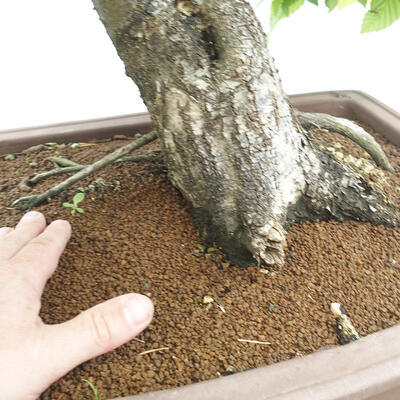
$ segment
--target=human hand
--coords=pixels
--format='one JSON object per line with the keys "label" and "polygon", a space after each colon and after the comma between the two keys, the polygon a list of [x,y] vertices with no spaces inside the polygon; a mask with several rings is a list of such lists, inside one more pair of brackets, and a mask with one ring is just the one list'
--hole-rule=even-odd
{"label": "human hand", "polygon": [[72,234],[69,223],[61,220],[55,221],[46,227],[45,217],[37,212],[29,212],[21,219],[15,229],[7,228],[0,228],[0,388],[1,398],[7,400],[35,400],[52,383],[81,363],[111,350],[127,342],[147,327],[153,317],[153,304],[147,297],[137,294],[128,294],[111,299],[80,314],[71,320],[57,325],[44,325],[39,316],[40,300],[45,284],[56,268],[59,258]]}

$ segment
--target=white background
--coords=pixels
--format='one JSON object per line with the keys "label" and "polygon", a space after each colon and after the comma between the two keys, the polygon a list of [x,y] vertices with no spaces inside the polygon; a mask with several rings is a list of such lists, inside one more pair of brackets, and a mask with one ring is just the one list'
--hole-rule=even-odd
{"label": "white background", "polygon": [[[124,68],[113,47],[89,0],[0,0],[0,130],[68,121],[94,118],[145,111],[136,86],[124,73]],[[308,4],[291,18],[279,22],[270,39],[270,50],[276,60],[286,92],[290,94],[323,90],[350,89],[363,90],[400,112],[400,57],[399,53],[400,23],[396,23],[386,30],[378,33],[360,34],[363,8],[357,3],[343,10],[329,14],[323,6],[318,7]],[[258,8],[257,13],[262,21],[267,22],[267,3]]]}

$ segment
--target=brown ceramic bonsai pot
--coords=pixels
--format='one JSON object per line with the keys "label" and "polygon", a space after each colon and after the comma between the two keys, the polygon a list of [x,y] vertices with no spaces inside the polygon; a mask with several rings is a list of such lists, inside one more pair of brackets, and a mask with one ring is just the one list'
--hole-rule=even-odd
{"label": "brown ceramic bonsai pot", "polygon": [[[365,399],[388,400],[400,400],[400,326],[396,326],[368,336],[352,344],[319,351],[303,357],[248,371],[179,388],[122,398],[126,400],[226,400],[230,399],[263,400],[361,400]],[[17,152],[36,144],[47,142],[64,143],[111,137],[116,134],[130,134],[149,131],[151,127],[151,121],[148,113],[141,113],[116,117],[52,125],[42,127],[0,131],[0,154]],[[291,99],[293,105],[301,111],[322,112],[364,122],[396,144],[400,145],[400,114],[364,93],[355,91],[336,91],[294,95]]]}

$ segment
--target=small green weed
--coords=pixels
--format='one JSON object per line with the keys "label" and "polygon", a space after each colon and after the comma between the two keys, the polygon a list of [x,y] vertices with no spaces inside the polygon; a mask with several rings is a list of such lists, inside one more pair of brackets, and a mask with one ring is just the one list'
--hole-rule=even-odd
{"label": "small green weed", "polygon": [[84,213],[84,209],[79,207],[78,208],[78,204],[84,200],[85,196],[85,194],[81,192],[78,192],[73,198],[73,203],[64,202],[63,205],[64,207],[71,208],[71,215],[73,215],[77,212],[82,213]]}
{"label": "small green weed", "polygon": [[44,148],[47,150],[51,150],[56,149],[59,145],[58,143],[54,142],[49,142],[44,144]]}
{"label": "small green weed", "polygon": [[147,280],[148,279],[143,279],[143,289],[145,292],[144,294],[149,297],[153,297],[155,294],[155,292],[154,288],[152,288],[150,284]]}
{"label": "small green weed", "polygon": [[16,159],[16,156],[13,154],[8,154],[4,156],[4,160],[7,161],[12,161]]}
{"label": "small green weed", "polygon": [[29,166],[33,168],[37,168],[38,166],[37,162],[31,161],[30,157],[26,157],[25,160],[25,161]]}
{"label": "small green weed", "polygon": [[90,388],[93,391],[94,397],[95,400],[100,400],[98,392],[98,388],[90,381],[86,379],[83,379],[83,380]]}

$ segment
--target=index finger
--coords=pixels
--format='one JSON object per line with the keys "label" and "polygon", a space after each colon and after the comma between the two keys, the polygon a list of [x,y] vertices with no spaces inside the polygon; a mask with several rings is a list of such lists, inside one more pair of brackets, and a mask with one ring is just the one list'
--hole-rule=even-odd
{"label": "index finger", "polygon": [[4,261],[9,260],[28,243],[45,229],[46,225],[46,221],[44,215],[36,211],[32,211],[25,214],[18,223],[15,229],[6,228],[2,228],[2,232],[0,244],[0,258]]}
{"label": "index finger", "polygon": [[13,268],[17,272],[28,279],[38,293],[42,293],[45,284],[56,268],[60,257],[65,248],[68,241],[71,235],[71,226],[67,221],[61,220],[56,220],[49,225],[42,233],[34,238],[29,242],[12,258]]}

